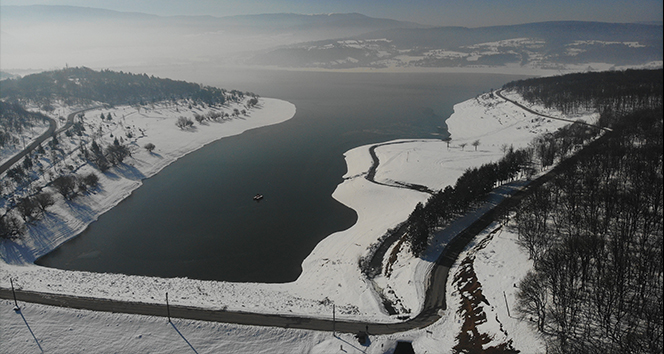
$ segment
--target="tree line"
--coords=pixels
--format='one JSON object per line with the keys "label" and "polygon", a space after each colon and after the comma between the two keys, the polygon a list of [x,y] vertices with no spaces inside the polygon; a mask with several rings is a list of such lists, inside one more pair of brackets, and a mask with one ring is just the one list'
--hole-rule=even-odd
{"label": "tree line", "polygon": [[642,108],[647,108],[662,105],[663,69],[656,70],[634,70],[579,73],[540,78],[535,78],[511,82],[503,86],[504,89],[513,90],[520,94],[527,102],[541,104],[547,108],[555,108],[568,115],[590,110],[602,113],[609,111],[623,113]]}
{"label": "tree line", "polygon": [[[419,204],[400,228],[415,255],[421,255],[427,247],[431,233],[469,210],[486,196],[496,185],[516,177],[532,175],[537,164],[542,168],[562,161],[563,172],[551,181],[533,190],[516,209],[513,219],[521,246],[525,248],[534,262],[534,269],[519,283],[518,308],[549,339],[548,350],[553,353],[662,353],[663,347],[663,212],[662,153],[663,149],[662,70],[630,70],[623,72],[576,74],[547,78],[531,79],[505,85],[528,95],[529,100],[565,110],[595,109],[600,112],[599,125],[613,129],[608,134],[579,122],[536,138],[527,149],[508,152],[501,161],[466,170],[454,185],[432,195],[426,204]],[[595,139],[603,133],[592,149],[583,147],[588,140]],[[577,153],[579,158],[574,164],[565,158]],[[611,85],[612,78],[618,78],[617,87]]]}
{"label": "tree line", "polygon": [[406,221],[405,241],[410,244],[412,253],[416,256],[420,256],[428,247],[430,237],[434,231],[445,226],[474,207],[488,196],[491,191],[498,185],[515,179],[522,174],[532,175],[532,149],[515,150],[510,148],[504,157],[497,162],[488,163],[476,168],[467,169],[457,180],[454,186],[449,186],[433,194],[425,204],[419,203],[415,208]]}
{"label": "tree line", "polygon": [[[419,203],[405,222],[406,232],[404,237],[409,244],[414,255],[419,256],[427,247],[432,232],[464,214],[487,196],[497,185],[512,180],[519,175],[530,177],[535,171],[536,164],[544,168],[560,161],[582,148],[583,144],[599,135],[600,129],[578,122],[538,137],[526,149],[517,150],[505,147],[506,155],[499,161],[466,170],[453,187],[449,186],[431,196],[425,204]],[[517,81],[506,84],[503,88],[516,90],[533,102],[541,103],[549,99],[550,94],[558,97],[546,103],[556,108],[567,107],[564,102],[573,101],[577,107],[592,107],[602,112],[598,124],[604,127],[621,126],[617,117],[622,117],[625,112],[642,107],[662,107],[662,70],[628,70],[619,72],[575,74]],[[614,109],[617,102],[632,102],[621,110]],[[611,89],[611,80],[615,80],[617,88]],[[619,95],[625,95],[629,97],[621,99]]]}
{"label": "tree line", "polygon": [[[448,225],[453,221],[479,205],[497,186],[522,178],[530,179],[540,168],[545,168],[563,160],[574,153],[589,141],[596,138],[600,132],[599,128],[592,127],[580,122],[576,122],[562,128],[555,132],[543,134],[532,141],[528,147],[515,150],[512,146],[503,145],[505,155],[497,162],[490,162],[481,166],[467,169],[457,180],[454,186],[449,186],[435,193],[427,200],[425,204],[419,203],[401,227],[405,227],[404,240],[410,245],[413,255],[420,256],[427,248],[434,232]],[[397,229],[388,232],[398,232]]]}
{"label": "tree line", "polygon": [[84,67],[74,67],[60,70],[50,71],[30,75],[17,79],[12,79],[0,81],[0,98],[6,101],[27,102],[49,106],[53,100],[62,100],[67,104],[85,103],[91,101],[108,103],[113,105],[126,104],[145,104],[159,101],[189,99],[195,102],[204,103],[208,105],[222,105],[227,101],[239,102],[247,95],[256,96],[251,93],[246,93],[236,90],[228,90],[182,81],[159,78],[145,74],[137,74],[105,70],[97,71]]}

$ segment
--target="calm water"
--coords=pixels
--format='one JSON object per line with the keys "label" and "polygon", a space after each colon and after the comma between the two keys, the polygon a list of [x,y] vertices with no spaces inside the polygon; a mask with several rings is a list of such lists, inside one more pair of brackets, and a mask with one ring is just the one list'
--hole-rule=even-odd
{"label": "calm water", "polygon": [[[356,220],[356,213],[334,200],[331,195],[346,171],[343,153],[356,146],[399,138],[429,138],[446,136],[444,121],[453,111],[454,104],[522,77],[479,74],[361,74],[257,71],[238,73],[219,73],[199,81],[221,87],[251,91],[263,96],[288,100],[297,106],[295,118],[284,123],[252,130],[238,136],[222,139],[182,158],[148,180],[128,198],[94,222],[80,235],[39,260],[39,264],[56,268],[141,275],[247,282],[285,282],[295,280],[301,272],[301,263],[319,241],[331,233],[349,228]],[[257,193],[265,194],[264,200],[258,203],[251,199]]]}

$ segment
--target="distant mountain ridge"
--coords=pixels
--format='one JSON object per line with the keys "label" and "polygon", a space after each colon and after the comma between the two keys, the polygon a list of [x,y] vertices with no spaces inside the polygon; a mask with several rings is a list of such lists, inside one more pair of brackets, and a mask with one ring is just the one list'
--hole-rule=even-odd
{"label": "distant mountain ridge", "polygon": [[275,31],[326,31],[337,30],[341,32],[355,35],[360,32],[396,28],[425,28],[426,26],[411,22],[407,22],[390,19],[375,18],[356,13],[306,14],[282,13],[224,16],[220,17],[207,15],[189,15],[163,16],[134,12],[123,12],[97,8],[69,6],[37,5],[29,6],[2,6],[2,20],[39,21],[53,22],[98,20],[113,21],[149,21],[159,25],[188,26],[192,28],[212,28],[237,31],[239,30],[253,32],[266,30]]}
{"label": "distant mountain ridge", "polygon": [[2,27],[2,39],[0,55],[3,63],[3,69],[52,68],[69,64],[103,68],[107,67],[148,66],[207,62],[241,64],[248,52],[295,43],[353,36],[368,32],[399,28],[426,28],[419,24],[388,19],[374,18],[355,13],[347,14],[319,14],[309,15],[286,13],[219,17],[209,16],[161,16],[84,7],[34,5],[30,6],[1,6],[0,16]]}
{"label": "distant mountain ridge", "polygon": [[422,67],[431,68],[504,67],[558,69],[603,63],[609,66],[662,66],[662,25],[568,21],[472,28],[460,27],[432,27],[409,22],[369,17],[358,13],[320,14],[310,15],[287,13],[217,17],[211,16],[161,16],[84,7],[34,5],[30,6],[1,6],[2,38],[0,56],[5,72],[7,68],[60,67],[70,64],[100,68],[115,67],[153,67],[163,65],[197,65],[201,63],[332,69],[361,68],[403,68]]}
{"label": "distant mountain ridge", "polygon": [[653,62],[662,61],[662,25],[604,23],[598,22],[560,21],[474,28],[456,27],[410,28],[380,30],[342,39],[302,43],[276,49],[252,58],[253,64],[287,66],[292,62],[297,66],[334,68],[371,67],[375,68],[415,66],[427,67],[502,66],[510,64],[523,66],[552,67],[567,65],[582,65],[586,63],[609,63],[615,65],[643,65]]}
{"label": "distant mountain ridge", "polygon": [[189,18],[199,20],[219,20],[238,23],[249,20],[259,20],[268,26],[277,25],[286,26],[294,23],[305,24],[332,22],[344,20],[374,21],[391,25],[398,24],[404,24],[408,27],[432,27],[411,22],[380,18],[375,18],[358,13],[327,13],[313,14],[291,13],[273,13],[242,15],[219,16],[205,15],[174,15],[166,16],[137,12],[127,12],[91,7],[59,5],[1,5],[2,12],[0,16],[5,19],[34,17],[39,16],[61,19],[65,17],[72,18],[79,16],[102,17],[118,19],[126,17],[145,18],[185,19]]}

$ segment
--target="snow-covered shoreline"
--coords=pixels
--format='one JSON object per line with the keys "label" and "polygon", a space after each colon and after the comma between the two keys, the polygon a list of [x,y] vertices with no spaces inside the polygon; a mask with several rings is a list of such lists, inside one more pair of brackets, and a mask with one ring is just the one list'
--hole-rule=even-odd
{"label": "snow-covered shoreline", "polygon": [[[343,181],[333,193],[333,197],[358,212],[358,221],[350,228],[331,235],[320,242],[302,264],[303,272],[295,282],[283,284],[266,284],[215,282],[181,278],[159,278],[57,270],[33,265],[34,260],[77,234],[100,214],[117,204],[141,184],[142,178],[126,178],[116,183],[112,193],[100,193],[79,198],[90,198],[83,202],[100,212],[64,223],[57,217],[48,218],[42,227],[36,227],[23,243],[14,244],[3,242],[0,254],[5,264],[0,271],[1,286],[6,287],[10,276],[23,289],[135,301],[153,302],[168,290],[174,299],[184,305],[273,313],[290,313],[308,316],[329,316],[330,303],[336,303],[339,317],[360,318],[375,321],[394,321],[385,312],[371,285],[360,272],[358,265],[360,258],[374,242],[390,228],[405,220],[417,203],[426,201],[428,194],[406,189],[374,184],[363,178],[371,164],[368,145],[349,150],[345,155],[348,168]],[[453,184],[465,169],[499,159],[502,155],[501,146],[508,142],[516,148],[524,146],[537,134],[557,129],[565,123],[537,117],[497,98],[487,97],[468,100],[454,106],[455,113],[446,121],[453,138],[450,145],[440,140],[418,140],[380,146],[376,150],[381,162],[375,178],[379,181],[398,181],[425,185],[434,190]],[[154,154],[142,153],[134,156],[134,168],[140,171],[139,177],[150,177],[179,157],[220,137],[232,135],[253,127],[280,122],[294,116],[295,108],[292,104],[277,100],[263,99],[263,108],[252,111],[249,119],[202,127],[198,131],[189,133],[172,129],[172,123],[161,124],[164,120],[160,118],[149,124],[144,142],[151,141],[157,146]],[[423,296],[421,289],[412,297],[413,287],[406,285],[411,281],[421,282],[424,275],[414,269],[429,269],[421,266],[399,268],[399,272],[409,269],[403,277],[397,275],[383,284],[395,290],[406,303],[406,307],[416,313]],[[172,146],[173,134],[190,134],[191,140],[180,146]],[[459,145],[477,139],[481,142],[477,150]],[[186,289],[199,288],[199,294],[190,294]],[[136,111],[124,115],[127,123]],[[99,111],[90,111],[86,115],[95,116]],[[141,289],[130,294],[125,289]],[[412,259],[399,262],[416,262]]]}
{"label": "snow-covered shoreline", "polygon": [[[406,219],[417,203],[426,201],[428,194],[406,189],[375,184],[364,178],[371,165],[370,145],[355,148],[344,153],[348,169],[343,180],[332,196],[357,212],[359,220],[351,228],[332,234],[320,242],[302,264],[303,272],[295,282],[281,284],[236,283],[207,281],[183,278],[162,278],[67,271],[42,267],[25,262],[35,255],[23,256],[20,249],[10,252],[4,243],[0,253],[5,263],[0,269],[0,286],[9,288],[9,278],[13,277],[15,285],[27,290],[144,302],[163,303],[163,293],[168,292],[172,303],[205,308],[332,318],[331,303],[336,304],[336,318],[378,322],[399,321],[385,312],[373,287],[360,272],[358,261],[373,243],[389,229]],[[381,144],[375,151],[381,161],[375,179],[389,184],[395,181],[425,185],[431,189],[441,189],[451,184],[468,168],[497,160],[503,156],[505,144],[515,148],[524,147],[538,134],[554,131],[567,123],[536,116],[492,95],[487,94],[455,105],[453,114],[446,122],[453,139],[448,143],[438,140],[397,140],[398,144]],[[394,296],[413,316],[419,311],[423,297],[423,284],[431,266],[430,262],[413,258],[406,251],[400,252],[391,277],[375,279],[382,288],[391,289]],[[457,322],[453,306],[430,330],[446,337],[445,341],[455,341],[449,328],[455,328]],[[424,344],[431,341],[421,331],[411,331],[395,337],[418,339]],[[515,252],[514,236],[507,236],[511,241],[499,247]],[[40,239],[36,244],[45,250],[54,245]],[[560,114],[540,107],[532,108],[555,117]],[[449,287],[447,292],[451,305],[457,295]],[[589,114],[575,118],[593,121],[597,115]],[[508,256],[500,260],[505,267],[513,267]],[[284,104],[283,109],[294,114],[296,108]],[[269,100],[260,112],[269,112]],[[471,144],[475,140],[481,141],[476,150]],[[500,290],[505,283],[490,284]],[[509,94],[508,98],[520,100],[517,94]],[[153,140],[158,134],[147,133]],[[164,157],[167,152],[156,150]],[[18,260],[12,264],[7,259]]]}
{"label": "snow-covered shoreline", "polygon": [[[114,135],[122,140],[125,133],[125,127],[131,127],[132,132],[141,131],[141,135],[130,143],[133,148],[133,156],[128,163],[113,168],[104,174],[98,174],[100,178],[100,191],[80,196],[70,203],[56,203],[44,218],[29,226],[27,235],[17,242],[1,242],[0,247],[0,258],[7,264],[27,265],[77,235],[102,214],[114,207],[142,185],[142,181],[155,175],[163,169],[185,155],[219,139],[240,134],[248,130],[285,121],[293,117],[296,110],[294,104],[281,100],[261,97],[259,107],[250,109],[245,117],[225,122],[211,122],[184,130],[177,128],[174,123],[178,116],[185,116],[193,112],[181,112],[177,107],[161,106],[139,109],[129,106],[121,106],[114,109],[99,108],[90,110],[85,113],[87,117],[96,117],[103,113],[112,111],[118,121],[111,130],[104,133],[107,139],[112,139]],[[91,165],[84,165],[76,172],[80,174],[96,171]],[[152,143],[157,147],[150,153],[141,147],[147,143]]]}

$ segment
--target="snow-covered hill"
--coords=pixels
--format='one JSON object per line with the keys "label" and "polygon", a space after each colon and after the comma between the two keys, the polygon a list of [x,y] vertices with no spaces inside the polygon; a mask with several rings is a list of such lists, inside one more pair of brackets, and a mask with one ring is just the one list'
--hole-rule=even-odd
{"label": "snow-covered hill", "polygon": [[508,70],[521,73],[544,72],[558,73],[572,71],[599,70],[626,67],[662,66],[662,25],[621,24],[567,21],[535,23],[519,25],[474,28],[454,27],[426,28],[405,28],[376,31],[352,37],[294,44],[267,51],[254,57],[250,62],[262,65],[335,69],[349,69],[366,68],[397,71],[435,69],[477,71],[493,69]]}

